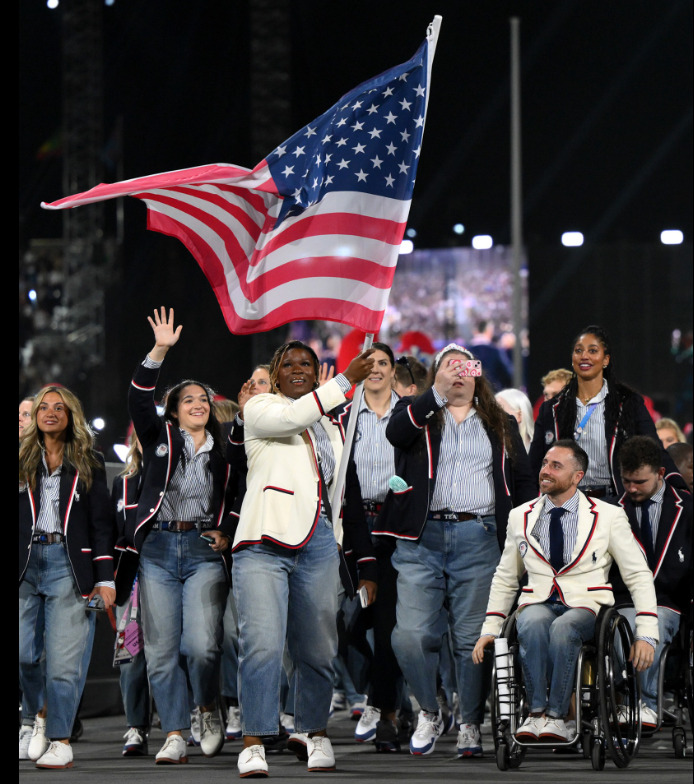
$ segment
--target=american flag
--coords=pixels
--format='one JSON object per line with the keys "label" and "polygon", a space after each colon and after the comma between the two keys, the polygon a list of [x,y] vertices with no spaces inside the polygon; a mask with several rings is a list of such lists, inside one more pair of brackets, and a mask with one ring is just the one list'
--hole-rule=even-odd
{"label": "american flag", "polygon": [[440,17],[436,17],[423,44],[411,59],[354,88],[325,113],[288,138],[252,170],[227,164],[213,164],[96,186],[88,191],[42,206],[47,209],[63,209],[125,195],[142,199],[148,207],[148,228],[180,239],[194,256],[212,286],[230,331],[239,335],[265,331],[299,319],[322,319],[344,323],[369,333],[377,333],[385,311],[412,198],[426,114],[431,67]]}

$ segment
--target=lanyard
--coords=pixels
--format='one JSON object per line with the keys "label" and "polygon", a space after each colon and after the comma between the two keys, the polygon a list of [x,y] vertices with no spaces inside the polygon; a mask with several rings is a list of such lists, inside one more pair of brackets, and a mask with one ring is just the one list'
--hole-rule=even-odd
{"label": "lanyard", "polygon": [[588,408],[581,421],[576,429],[574,433],[574,440],[578,442],[589,419],[593,413],[598,404],[599,403],[592,403]]}

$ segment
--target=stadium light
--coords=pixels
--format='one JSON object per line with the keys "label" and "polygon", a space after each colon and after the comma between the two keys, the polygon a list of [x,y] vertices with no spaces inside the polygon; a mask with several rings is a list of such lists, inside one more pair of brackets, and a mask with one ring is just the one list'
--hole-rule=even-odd
{"label": "stadium light", "polygon": [[568,247],[578,247],[582,246],[584,241],[584,237],[582,233],[577,231],[569,231],[563,233],[561,237],[561,241],[563,246]]}
{"label": "stadium light", "polygon": [[91,423],[93,429],[100,431],[104,429],[106,425],[105,420],[101,417],[95,417]]}
{"label": "stadium light", "polygon": [[406,236],[412,239],[413,239],[417,236],[417,232],[416,229],[412,227],[408,227],[406,230]]}
{"label": "stadium light", "polygon": [[477,235],[472,238],[472,247],[477,250],[483,250],[492,248],[493,244],[493,238],[489,235]]}
{"label": "stadium light", "polygon": [[457,235],[461,235],[464,233],[465,229],[464,225],[461,223],[456,223],[453,227],[453,232]]}
{"label": "stadium light", "polygon": [[411,239],[406,239],[401,242],[401,245],[399,251],[399,255],[404,255],[412,253],[414,249],[414,244]]}
{"label": "stadium light", "polygon": [[53,10],[57,8],[59,4],[59,0],[47,0],[46,4],[49,9]]}
{"label": "stadium light", "polygon": [[113,450],[118,457],[121,461],[125,463],[127,455],[129,451],[129,447],[124,444],[119,443],[112,446]]}
{"label": "stadium light", "polygon": [[665,245],[677,245],[682,244],[684,239],[682,231],[674,229],[662,231],[660,237],[661,243]]}

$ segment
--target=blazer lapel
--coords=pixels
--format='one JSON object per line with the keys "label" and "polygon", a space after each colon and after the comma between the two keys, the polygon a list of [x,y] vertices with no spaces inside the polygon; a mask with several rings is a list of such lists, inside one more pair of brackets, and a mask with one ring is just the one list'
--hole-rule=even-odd
{"label": "blazer lapel", "polygon": [[532,503],[525,515],[524,524],[524,537],[530,547],[544,560],[549,562],[549,554],[545,553],[539,541],[532,533],[537,522],[544,505],[545,496],[542,495]]}
{"label": "blazer lapel", "polygon": [[564,572],[568,569],[573,567],[582,557],[591,540],[598,521],[599,514],[590,498],[581,493],[579,494],[578,520],[576,541],[571,554],[571,561],[560,571]]}

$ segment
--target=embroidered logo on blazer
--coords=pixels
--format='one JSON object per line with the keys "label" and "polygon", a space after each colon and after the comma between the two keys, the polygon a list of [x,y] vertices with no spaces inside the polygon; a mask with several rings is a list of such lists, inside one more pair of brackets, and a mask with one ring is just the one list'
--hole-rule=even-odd
{"label": "embroidered logo on blazer", "polygon": [[156,456],[161,457],[165,457],[168,453],[168,448],[166,444],[161,444],[159,445],[158,445],[155,451]]}
{"label": "embroidered logo on blazer", "polygon": [[74,496],[74,500],[75,502],[79,502],[80,501],[80,497],[79,493],[75,492]]}
{"label": "embroidered logo on blazer", "polygon": [[683,563],[684,561],[684,556],[682,548],[679,548],[677,553],[680,563]]}
{"label": "embroidered logo on blazer", "polygon": [[519,544],[518,547],[521,558],[525,558],[528,549],[528,545],[526,541],[522,540]]}
{"label": "embroidered logo on blazer", "polygon": [[120,513],[122,512],[125,504],[122,498],[119,498],[117,504],[117,512]]}
{"label": "embroidered logo on blazer", "polygon": [[545,434],[545,443],[549,445],[550,444],[554,441],[554,434],[552,431],[548,430]]}

